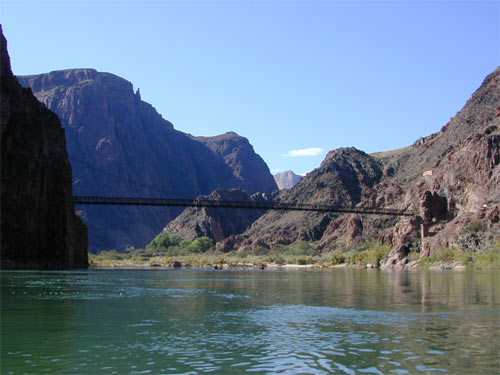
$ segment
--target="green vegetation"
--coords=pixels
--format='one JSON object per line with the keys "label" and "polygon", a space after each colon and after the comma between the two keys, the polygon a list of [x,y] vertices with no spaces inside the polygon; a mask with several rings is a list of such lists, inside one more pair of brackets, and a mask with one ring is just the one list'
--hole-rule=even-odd
{"label": "green vegetation", "polygon": [[181,242],[181,239],[173,235],[166,232],[162,232],[153,239],[147,246],[148,249],[152,249],[160,251],[167,250],[168,248],[175,247],[179,246]]}
{"label": "green vegetation", "polygon": [[199,237],[194,240],[190,243],[186,245],[184,249],[189,252],[196,253],[203,253],[211,249],[213,245],[213,241],[210,238],[206,237]]}
{"label": "green vegetation", "polygon": [[339,251],[335,251],[331,256],[330,265],[334,266],[337,265],[345,264],[346,258],[346,257],[343,253]]}
{"label": "green vegetation", "polygon": [[498,241],[494,247],[485,251],[463,252],[458,249],[444,247],[436,251],[433,251],[430,256],[422,259],[419,264],[420,267],[427,267],[446,264],[449,264],[457,262],[462,265],[471,268],[500,268],[500,241]]}
{"label": "green vegetation", "polygon": [[178,262],[184,265],[199,267],[209,267],[217,265],[242,266],[259,266],[263,264],[270,264],[279,266],[292,265],[312,266],[325,267],[343,264],[347,265],[364,266],[370,263],[378,265],[389,252],[389,247],[377,244],[362,243],[350,248],[344,248],[343,251],[319,250],[315,242],[298,241],[287,246],[281,245],[271,248],[245,249],[237,252],[223,253],[217,250],[211,239],[207,237],[200,237],[191,241],[181,239],[171,234],[165,232],[160,234],[144,249],[128,249],[125,253],[120,253],[115,250],[103,251],[99,254],[89,254],[90,264],[96,266],[168,266]]}
{"label": "green vegetation", "polygon": [[377,244],[366,250],[355,253],[351,255],[346,258],[346,262],[349,264],[355,264],[363,266],[367,266],[369,264],[379,266],[381,261],[386,258],[390,251],[390,247],[385,245]]}
{"label": "green vegetation", "polygon": [[[259,266],[263,264],[280,266],[291,265],[326,267],[342,265],[347,266],[368,267],[366,266],[378,267],[390,252],[390,246],[375,243],[363,242],[348,247],[338,244],[334,249],[321,251],[315,242],[300,241],[286,246],[282,245],[271,248],[246,249],[236,252],[222,253],[217,250],[212,240],[207,237],[200,237],[191,241],[182,239],[167,233],[161,233],[144,249],[136,249],[132,248],[123,253],[114,250],[103,251],[99,254],[89,254],[89,263],[94,266],[172,266],[176,261],[185,266],[204,267],[212,267],[224,265],[231,266]],[[485,251],[467,252],[445,247],[432,252],[430,256],[420,260],[419,266],[424,267],[454,265],[461,265],[473,268],[485,268],[500,267],[500,240],[493,248]],[[411,261],[419,260],[421,253],[413,252],[408,255]],[[476,223],[471,223],[471,231],[478,227]]]}
{"label": "green vegetation", "polygon": [[[197,238],[192,241],[186,240],[166,232],[162,232],[153,239],[150,244],[147,245],[146,249],[142,250],[137,250],[142,256],[152,256],[159,254],[169,256],[177,256],[188,255],[194,253],[201,254],[199,253],[204,253],[210,250],[214,250],[214,245],[212,239],[204,236]],[[134,252],[135,248],[131,251]]]}

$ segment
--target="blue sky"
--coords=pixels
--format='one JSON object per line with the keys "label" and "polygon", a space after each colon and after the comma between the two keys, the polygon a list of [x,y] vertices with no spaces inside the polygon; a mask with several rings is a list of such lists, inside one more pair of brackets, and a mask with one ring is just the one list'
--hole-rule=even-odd
{"label": "blue sky", "polygon": [[35,74],[61,69],[88,67],[116,74],[130,81],[141,90],[142,99],[150,103],[179,130],[196,135],[210,136],[233,130],[248,138],[273,172],[291,169],[301,174],[319,166],[327,151],[340,147],[354,146],[368,153],[407,146],[420,137],[437,131],[455,115],[486,76],[500,64],[500,1],[323,0],[185,1],[83,0],[0,0],[0,21],[8,41],[14,74]]}

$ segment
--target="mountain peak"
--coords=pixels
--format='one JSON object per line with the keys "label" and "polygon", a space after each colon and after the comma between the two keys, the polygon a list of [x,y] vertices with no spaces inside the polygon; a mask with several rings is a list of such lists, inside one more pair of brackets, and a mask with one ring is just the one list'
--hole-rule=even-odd
{"label": "mountain peak", "polygon": [[287,171],[281,172],[274,175],[274,179],[279,189],[279,190],[288,189],[292,188],[294,186],[301,180],[302,176],[295,174],[293,171],[289,170]]}

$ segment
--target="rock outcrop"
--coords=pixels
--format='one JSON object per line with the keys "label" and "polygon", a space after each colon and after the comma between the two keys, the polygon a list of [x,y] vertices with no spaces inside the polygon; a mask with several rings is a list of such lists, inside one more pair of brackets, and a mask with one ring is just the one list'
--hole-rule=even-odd
{"label": "rock outcrop", "polygon": [[[246,230],[252,223],[265,213],[265,210],[251,209],[237,209],[211,208],[205,207],[201,208],[195,207],[191,207],[186,209],[175,219],[162,230],[188,240],[192,240],[198,237],[206,236],[217,242],[221,241],[231,235],[239,234]],[[219,188],[207,196],[201,196],[197,198],[202,200],[252,202],[262,202],[269,201],[268,197],[260,193],[249,195],[245,192],[239,189],[231,189]]]}
{"label": "rock outcrop", "polygon": [[[175,130],[172,124],[161,117],[151,105],[141,100],[139,92],[134,93],[132,84],[126,80],[110,73],[102,73],[92,69],[73,69],[38,75],[17,77],[23,86],[31,87],[36,97],[59,115],[67,134],[68,150],[73,167],[73,182],[75,195],[168,197],[177,198],[193,198],[203,194],[208,194],[219,187],[240,188],[250,194],[258,192],[269,193],[278,189],[266,164],[254,151],[248,140],[233,133],[215,137],[197,138]],[[91,250],[115,249],[122,250],[130,246],[143,247],[169,222],[182,212],[181,208],[121,207],[105,207],[79,206],[82,216],[88,225]]]}
{"label": "rock outcrop", "polygon": [[1,112],[0,116],[1,128],[1,267],[15,269],[53,269],[84,268],[88,267],[87,251],[88,247],[87,228],[75,214],[73,203],[72,182],[72,171],[66,148],[65,132],[56,114],[49,110],[33,96],[31,89],[22,88],[12,74],[5,37],[1,34]]}
{"label": "rock outcrop", "polygon": [[286,189],[290,189],[298,183],[302,177],[303,176],[297,175],[292,171],[290,170],[284,172],[278,173],[274,175],[274,179],[280,191],[281,190]]}
{"label": "rock outcrop", "polygon": [[[474,250],[481,250],[487,247],[492,247],[495,241],[500,239],[500,228],[496,214],[500,209],[500,140],[500,118],[493,121],[487,128],[468,137],[447,154],[439,163],[430,175],[422,176],[416,183],[409,187],[406,196],[406,204],[410,207],[420,206],[422,221],[427,225],[428,231],[424,240],[424,254],[428,255],[431,251],[444,247],[454,247],[463,251]],[[474,246],[469,242],[472,232],[477,240]]]}
{"label": "rock outcrop", "polygon": [[[354,206],[361,202],[362,198],[380,181],[383,175],[382,166],[377,160],[363,152],[354,148],[342,148],[330,152],[322,163],[320,167],[307,174],[296,186],[289,190],[281,190],[276,200],[283,202],[347,206]],[[270,211],[260,218],[243,234],[232,239],[232,249],[266,247],[277,245],[287,245],[299,240],[310,241],[316,241],[321,240],[324,233],[330,225],[335,226],[335,215],[331,214],[299,211]],[[224,244],[225,249],[231,248]]]}

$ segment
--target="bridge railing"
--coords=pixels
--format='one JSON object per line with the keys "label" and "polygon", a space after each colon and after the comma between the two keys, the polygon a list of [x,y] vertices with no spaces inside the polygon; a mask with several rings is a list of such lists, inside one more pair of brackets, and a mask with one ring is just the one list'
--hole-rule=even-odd
{"label": "bridge railing", "polygon": [[188,199],[162,198],[132,197],[114,197],[92,196],[74,196],[74,203],[82,205],[128,205],[151,206],[203,207],[230,208],[254,209],[273,210],[289,210],[344,213],[371,214],[380,215],[407,216],[413,215],[403,210],[385,208],[362,208],[343,206],[336,206],[313,204],[290,203],[280,202],[268,202],[234,201],[212,200],[202,198]]}

